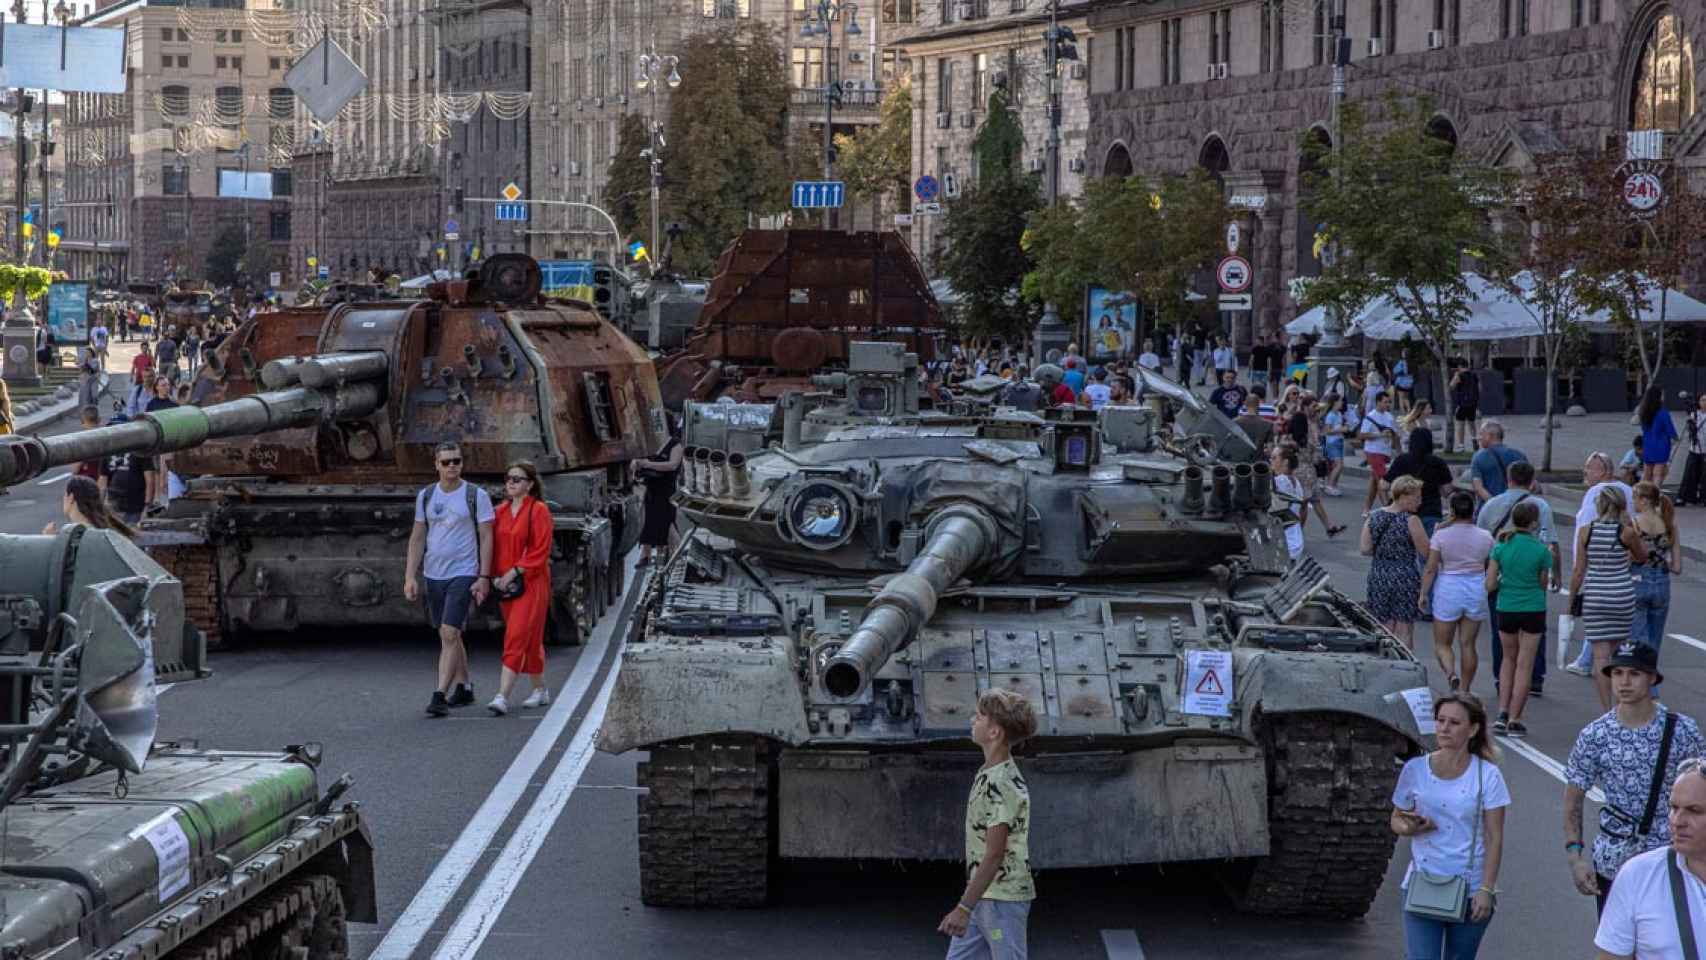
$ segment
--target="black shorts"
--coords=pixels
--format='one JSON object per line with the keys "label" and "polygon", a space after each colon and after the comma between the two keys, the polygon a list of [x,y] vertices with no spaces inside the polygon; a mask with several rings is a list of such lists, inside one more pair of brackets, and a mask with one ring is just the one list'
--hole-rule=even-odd
{"label": "black shorts", "polygon": [[1498,628],[1501,633],[1527,633],[1543,637],[1546,630],[1546,614],[1543,610],[1530,612],[1499,612],[1498,617]]}
{"label": "black shorts", "polygon": [[1461,422],[1468,422],[1473,423],[1477,418],[1478,411],[1476,406],[1471,405],[1459,405],[1455,408],[1454,415],[1454,420]]}
{"label": "black shorts", "polygon": [[429,621],[434,628],[447,625],[459,630],[465,629],[473,606],[471,589],[477,578],[471,577],[456,577],[444,580],[426,579],[426,593]]}

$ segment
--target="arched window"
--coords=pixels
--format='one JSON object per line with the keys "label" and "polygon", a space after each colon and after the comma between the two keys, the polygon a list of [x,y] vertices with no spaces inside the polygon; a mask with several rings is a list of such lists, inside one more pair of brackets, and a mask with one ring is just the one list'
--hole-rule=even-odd
{"label": "arched window", "polygon": [[244,118],[244,100],[243,91],[240,86],[221,86],[215,89],[215,121],[223,127],[240,127]]}
{"label": "arched window", "polygon": [[1128,149],[1122,144],[1116,143],[1109,150],[1103,166],[1102,175],[1106,178],[1123,178],[1131,176],[1133,172],[1133,165]]}
{"label": "arched window", "polygon": [[1220,136],[1211,136],[1204,144],[1199,153],[1199,165],[1217,181],[1223,183],[1224,175],[1230,168],[1230,158],[1226,147]]}
{"label": "arched window", "polygon": [[1630,130],[1679,131],[1695,111],[1694,65],[1691,42],[1684,33],[1681,17],[1666,7],[1654,20],[1643,42],[1634,79],[1630,109]]}
{"label": "arched window", "polygon": [[167,122],[187,120],[190,113],[190,91],[187,85],[167,85],[161,88],[161,100],[160,105],[163,117]]}
{"label": "arched window", "polygon": [[293,114],[295,99],[294,91],[288,87],[276,87],[269,90],[269,118],[276,122],[287,122],[291,120]]}

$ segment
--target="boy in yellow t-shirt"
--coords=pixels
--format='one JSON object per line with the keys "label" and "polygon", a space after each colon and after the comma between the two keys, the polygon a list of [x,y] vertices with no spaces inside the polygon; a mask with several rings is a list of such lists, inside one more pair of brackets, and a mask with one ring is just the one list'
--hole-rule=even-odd
{"label": "boy in yellow t-shirt", "polygon": [[984,762],[974,780],[968,801],[965,830],[968,882],[958,902],[941,921],[937,930],[952,937],[947,953],[948,960],[987,958],[994,960],[1022,960],[1027,957],[1026,934],[1028,915],[1035,891],[1028,860],[1030,801],[1026,783],[1011,755],[1011,747],[1035,734],[1038,722],[1029,701],[1011,690],[995,689],[981,694],[970,733],[983,752]]}

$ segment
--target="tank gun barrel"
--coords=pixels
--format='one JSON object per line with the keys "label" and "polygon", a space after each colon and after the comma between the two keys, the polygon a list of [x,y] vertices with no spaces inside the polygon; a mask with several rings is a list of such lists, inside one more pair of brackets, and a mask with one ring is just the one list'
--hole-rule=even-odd
{"label": "tank gun barrel", "polygon": [[996,537],[994,521],[982,510],[968,505],[951,507],[938,513],[929,526],[924,547],[903,572],[893,577],[873,599],[851,637],[829,660],[823,672],[823,686],[834,696],[846,698],[859,695],[886,661],[906,644],[934,614],[940,594],[994,551]]}
{"label": "tank gun barrel", "polygon": [[368,379],[332,389],[300,387],[259,393],[204,407],[182,406],[146,413],[126,423],[49,437],[0,436],[0,486],[11,486],[31,479],[54,467],[124,453],[160,454],[193,447],[206,440],[258,434],[326,421],[365,416],[380,408],[384,401],[382,381]]}

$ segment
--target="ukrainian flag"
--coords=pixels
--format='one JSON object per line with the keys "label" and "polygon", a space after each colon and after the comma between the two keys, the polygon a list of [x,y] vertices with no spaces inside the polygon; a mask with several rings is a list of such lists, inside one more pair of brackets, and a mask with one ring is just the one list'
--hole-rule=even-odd
{"label": "ukrainian flag", "polygon": [[649,260],[648,252],[643,242],[636,240],[629,245],[628,250],[631,260],[637,261],[642,259]]}

